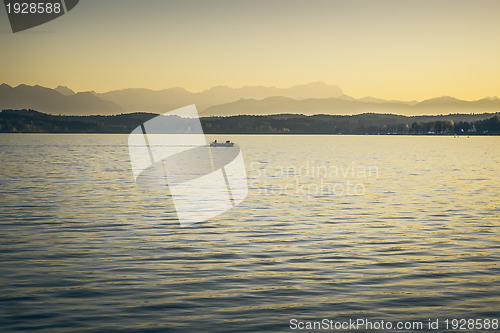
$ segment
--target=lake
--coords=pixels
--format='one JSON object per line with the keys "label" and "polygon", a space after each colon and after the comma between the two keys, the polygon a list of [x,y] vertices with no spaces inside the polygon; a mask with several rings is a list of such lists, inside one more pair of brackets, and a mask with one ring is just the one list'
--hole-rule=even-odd
{"label": "lake", "polygon": [[326,319],[338,322],[361,319],[373,321],[424,322],[439,320],[441,331],[446,319],[500,320],[500,137],[404,136],[302,136],[228,135],[208,136],[208,140],[234,140],[241,148],[247,170],[249,195],[240,205],[214,219],[182,228],[163,189],[143,190],[135,184],[130,167],[126,135],[44,134],[1,134],[0,139],[0,322],[2,331],[79,332],[202,332],[287,331]]}

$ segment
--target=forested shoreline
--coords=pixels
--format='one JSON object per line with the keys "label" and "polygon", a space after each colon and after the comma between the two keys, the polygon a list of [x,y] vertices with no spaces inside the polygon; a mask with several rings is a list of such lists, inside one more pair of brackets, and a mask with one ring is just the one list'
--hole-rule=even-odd
{"label": "forested shoreline", "polygon": [[[456,135],[500,135],[500,114],[455,114],[435,116],[417,116],[413,117],[389,114],[363,113],[365,114],[343,116],[339,115],[313,115],[309,116],[290,114],[266,115],[262,116],[246,115],[223,117],[209,117],[201,118],[201,123],[205,134],[373,134]],[[133,113],[108,116],[70,116],[52,115],[31,110],[15,110],[7,109],[0,112],[0,133],[104,133],[127,134],[146,121],[159,115],[154,113]]]}

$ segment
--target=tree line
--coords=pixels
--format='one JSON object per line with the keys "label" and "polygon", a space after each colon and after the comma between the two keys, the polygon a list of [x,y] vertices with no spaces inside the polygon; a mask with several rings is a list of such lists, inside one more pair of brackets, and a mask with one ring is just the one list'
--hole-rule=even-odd
{"label": "tree line", "polygon": [[[388,114],[371,114],[346,116],[334,115],[315,115],[309,116],[288,114],[257,116],[244,115],[225,117],[211,117],[201,118],[202,127],[205,133],[210,134],[355,134],[397,134],[458,135],[462,134],[473,135],[500,135],[500,118],[498,114],[486,119],[471,121],[442,120],[441,116],[410,117]],[[152,113],[134,113],[109,116],[65,116],[51,115],[31,110],[9,110],[0,112],[0,132],[5,133],[118,133],[127,134],[148,120],[159,115]],[[462,115],[456,115],[457,120]]]}

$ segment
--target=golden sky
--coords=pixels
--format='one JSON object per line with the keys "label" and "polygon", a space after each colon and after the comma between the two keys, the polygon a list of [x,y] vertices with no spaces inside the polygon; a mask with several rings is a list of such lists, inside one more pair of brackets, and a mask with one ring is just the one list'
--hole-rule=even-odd
{"label": "golden sky", "polygon": [[50,87],[65,85],[76,91],[94,90],[99,92],[134,87],[161,89],[179,86],[195,92],[221,85],[236,87],[251,85],[285,87],[317,81],[340,85],[346,94],[356,97],[372,96],[389,99],[418,100],[445,95],[471,100],[500,94],[500,0],[451,0],[394,0],[388,1],[366,0],[325,1],[261,0],[196,1],[188,0],[82,0],[73,10],[58,19],[24,32],[12,34],[4,9],[0,9],[0,81],[11,85],[34,84]]}

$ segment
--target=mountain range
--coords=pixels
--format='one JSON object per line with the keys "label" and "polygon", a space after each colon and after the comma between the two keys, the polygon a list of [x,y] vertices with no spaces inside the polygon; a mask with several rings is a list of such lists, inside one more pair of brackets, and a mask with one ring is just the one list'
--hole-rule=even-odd
{"label": "mountain range", "polygon": [[314,114],[347,115],[366,113],[385,113],[405,115],[432,115],[456,113],[494,113],[500,111],[500,99],[492,97],[474,101],[466,101],[447,96],[439,97],[422,101],[403,101],[387,100],[371,97],[356,99],[344,94],[340,87],[319,82],[299,85],[284,89],[272,87],[254,86],[235,88],[220,86],[196,93],[190,92],[180,87],[161,90],[153,90],[141,88],[133,88],[102,93],[89,92],[75,92],[67,87],[61,86],[54,89],[38,86],[21,85],[14,87],[4,84],[0,84],[0,109],[34,109],[51,114],[74,115],[110,115],[140,111],[162,113],[187,105],[195,104],[201,116],[263,115],[284,113],[309,115]]}

